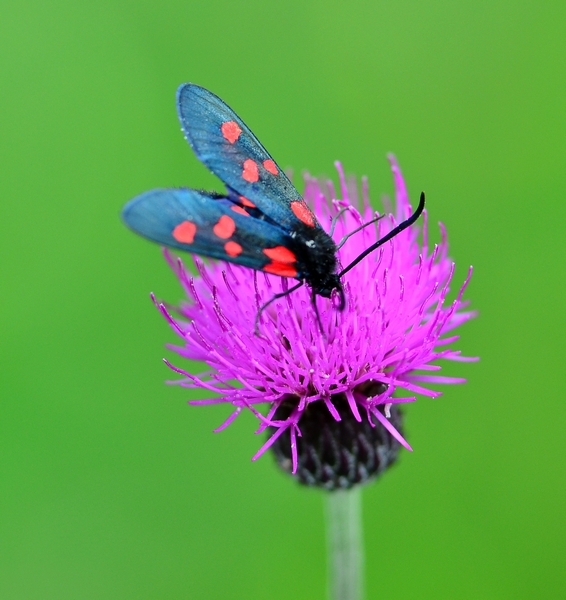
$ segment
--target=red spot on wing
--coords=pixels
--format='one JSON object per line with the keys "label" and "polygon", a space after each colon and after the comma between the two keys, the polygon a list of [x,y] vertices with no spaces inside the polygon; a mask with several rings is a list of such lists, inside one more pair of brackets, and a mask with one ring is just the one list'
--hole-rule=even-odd
{"label": "red spot on wing", "polygon": [[232,236],[236,228],[234,220],[230,217],[226,215],[222,215],[216,224],[213,228],[214,234],[223,239],[226,239]]}
{"label": "red spot on wing", "polygon": [[263,161],[263,165],[265,169],[269,172],[274,175],[278,175],[278,170],[273,160],[268,159],[268,160]]}
{"label": "red spot on wing", "polygon": [[193,243],[197,228],[195,224],[189,221],[184,221],[173,229],[172,235],[178,242],[183,243],[189,244]]}
{"label": "red spot on wing", "polygon": [[287,264],[282,263],[275,261],[271,262],[262,268],[266,272],[281,276],[288,277],[297,277],[297,270],[291,266]]}
{"label": "red spot on wing", "polygon": [[315,220],[310,210],[307,206],[303,200],[299,201],[295,201],[291,202],[290,206],[293,212],[297,218],[305,224],[314,228],[315,224]]}
{"label": "red spot on wing", "polygon": [[273,248],[264,249],[263,253],[275,262],[287,264],[296,263],[296,258],[295,254],[284,246],[278,246]]}
{"label": "red spot on wing", "polygon": [[267,272],[282,276],[291,277],[297,277],[297,269],[291,265],[296,262],[296,258],[295,254],[284,246],[279,246],[272,248],[264,249],[263,253],[273,261],[262,268]]}
{"label": "red spot on wing", "polygon": [[243,205],[250,208],[256,208],[256,205],[244,196],[240,195],[239,198]]}
{"label": "red spot on wing", "polygon": [[224,247],[226,252],[229,256],[234,257],[238,256],[243,250],[242,246],[236,242],[230,241],[226,243]]}
{"label": "red spot on wing", "polygon": [[237,141],[242,131],[241,129],[235,121],[226,121],[221,126],[221,131],[224,138],[232,144]]}
{"label": "red spot on wing", "polygon": [[238,213],[246,216],[250,216],[248,212],[243,208],[237,205],[235,205],[231,207],[231,210]]}
{"label": "red spot on wing", "polygon": [[258,166],[256,162],[248,158],[244,163],[244,168],[242,174],[243,179],[251,183],[258,181],[259,177]]}

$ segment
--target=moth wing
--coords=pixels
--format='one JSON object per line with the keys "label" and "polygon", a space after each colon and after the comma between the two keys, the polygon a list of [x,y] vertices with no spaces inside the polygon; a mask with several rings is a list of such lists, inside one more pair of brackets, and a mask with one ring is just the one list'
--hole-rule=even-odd
{"label": "moth wing", "polygon": [[[285,249],[290,240],[284,231],[270,223],[247,214],[245,210],[225,197],[215,197],[204,192],[191,189],[157,189],[139,195],[124,206],[122,213],[122,219],[128,227],[145,238],[172,248],[227,261],[254,269],[292,277],[298,276],[298,269],[294,255]],[[284,258],[286,262],[276,261],[273,253],[275,248],[281,249],[275,258]]]}
{"label": "moth wing", "polygon": [[291,182],[252,132],[231,108],[215,94],[197,85],[188,83],[180,86],[177,92],[177,110],[184,134],[197,157],[233,191],[247,200],[284,229],[293,230],[305,225],[315,228],[321,228],[314,215]]}

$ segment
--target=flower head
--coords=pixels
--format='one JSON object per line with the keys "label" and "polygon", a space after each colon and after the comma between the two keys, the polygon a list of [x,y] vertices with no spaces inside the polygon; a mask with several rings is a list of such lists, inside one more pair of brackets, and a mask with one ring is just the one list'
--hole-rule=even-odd
{"label": "flower head", "polygon": [[[441,393],[427,388],[427,384],[461,383],[466,380],[435,375],[437,359],[467,360],[449,346],[459,338],[449,333],[475,314],[466,310],[462,295],[471,275],[471,269],[454,302],[445,303],[456,265],[447,256],[448,247],[444,227],[440,244],[428,248],[426,212],[422,227],[422,242],[418,242],[420,225],[412,225],[356,265],[343,278],[346,305],[343,311],[337,309],[337,298],[316,298],[318,317],[305,286],[271,304],[261,313],[258,336],[254,327],[259,309],[275,294],[287,289],[289,280],[226,263],[206,263],[195,257],[199,277],[193,277],[179,261],[166,254],[189,299],[178,308],[181,319],[174,318],[164,304],[157,305],[183,343],[172,347],[181,357],[206,362],[211,369],[201,377],[165,362],[184,378],[174,383],[214,393],[215,397],[190,404],[230,403],[234,410],[217,432],[229,425],[244,409],[252,411],[260,423],[257,433],[268,432],[267,440],[253,458],[272,448],[280,465],[303,482],[330,488],[348,487],[376,476],[394,461],[401,445],[411,449],[401,432],[400,404],[415,401],[415,394],[436,398]],[[333,238],[337,242],[376,216],[369,204],[366,181],[362,182],[362,200],[358,203],[356,182],[346,182],[341,166],[337,164],[341,184],[340,199],[330,183],[307,178],[304,196],[325,228],[335,220]],[[338,252],[339,263],[346,265],[411,214],[406,188],[395,158],[390,157],[395,186],[395,208],[381,220],[350,235]]]}

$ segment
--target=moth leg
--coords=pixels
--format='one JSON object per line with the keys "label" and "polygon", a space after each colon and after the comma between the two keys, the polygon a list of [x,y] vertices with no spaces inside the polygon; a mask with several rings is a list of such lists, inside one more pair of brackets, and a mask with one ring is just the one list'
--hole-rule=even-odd
{"label": "moth leg", "polygon": [[254,327],[254,334],[259,337],[259,320],[261,316],[265,309],[275,301],[290,294],[292,292],[304,285],[304,281],[301,281],[294,286],[283,292],[276,294],[260,307],[256,315]]}

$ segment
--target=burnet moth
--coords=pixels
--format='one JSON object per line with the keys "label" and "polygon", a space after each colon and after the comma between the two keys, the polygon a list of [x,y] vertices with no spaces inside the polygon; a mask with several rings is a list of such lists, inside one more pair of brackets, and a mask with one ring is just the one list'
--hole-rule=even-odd
{"label": "burnet moth", "polygon": [[196,254],[223,260],[271,274],[298,279],[298,283],[285,291],[275,295],[261,307],[256,319],[256,332],[260,313],[272,302],[306,284],[310,287],[316,312],[316,295],[328,298],[336,291],[339,301],[338,308],[343,310],[345,302],[341,278],[362,259],[416,221],[424,209],[425,197],[421,192],[419,205],[412,215],[363,252],[345,268],[337,272],[337,247],[331,236],[324,231],[311,210],[285,174],[251,131],[229,106],[213,93],[197,85],[189,83],[180,86],[177,92],[177,109],[183,132],[198,159],[226,185],[226,195],[185,188],[151,190],[136,197],[124,206],[122,217],[126,225],[138,234],[163,245]]}

